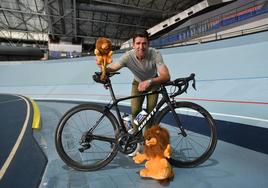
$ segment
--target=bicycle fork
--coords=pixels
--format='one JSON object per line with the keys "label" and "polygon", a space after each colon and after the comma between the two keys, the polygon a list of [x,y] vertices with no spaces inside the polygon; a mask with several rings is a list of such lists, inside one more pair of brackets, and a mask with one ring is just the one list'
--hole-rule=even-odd
{"label": "bicycle fork", "polygon": [[185,137],[187,136],[187,134],[185,130],[181,125],[181,122],[175,110],[172,106],[171,102],[169,102],[167,103],[172,113],[172,115],[176,123],[176,126],[177,124],[179,128],[180,128],[182,136]]}
{"label": "bicycle fork", "polygon": [[[164,92],[162,93],[163,97],[172,113],[172,115],[175,121],[176,125],[180,128],[182,136],[185,137],[187,136],[187,134],[185,130],[181,125],[181,122],[175,110],[172,105],[173,102],[175,105],[175,101],[173,100],[171,101],[167,93],[165,88],[162,88]],[[161,100],[160,102],[160,107],[161,105]]]}

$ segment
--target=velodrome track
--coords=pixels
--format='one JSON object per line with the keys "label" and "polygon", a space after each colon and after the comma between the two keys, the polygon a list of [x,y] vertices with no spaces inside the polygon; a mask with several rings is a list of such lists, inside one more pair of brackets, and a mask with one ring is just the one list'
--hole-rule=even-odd
{"label": "velodrome track", "polygon": [[[165,49],[161,50],[164,59],[170,70],[172,78],[186,76],[193,72],[196,74],[197,84],[197,91],[191,90],[176,99],[181,100],[187,100],[198,103],[207,109],[217,121],[218,134],[220,139],[215,152],[207,162],[199,167],[191,169],[185,169],[175,168],[175,179],[166,186],[171,187],[238,187],[267,187],[268,181],[266,177],[268,166],[267,150],[268,124],[268,68],[267,59],[268,41],[267,43],[268,31],[236,38],[191,46]],[[121,187],[125,186],[134,187],[163,187],[157,181],[141,179],[137,173],[141,166],[135,165],[128,157],[120,155],[105,169],[95,172],[78,172],[67,168],[57,155],[54,146],[54,131],[60,117],[70,108],[78,103],[89,101],[104,103],[110,101],[109,94],[101,85],[93,82],[91,76],[97,69],[94,57],[43,62],[0,63],[0,93],[17,94],[25,96],[35,100],[39,107],[41,116],[42,127],[40,131],[34,131],[34,136],[47,157],[48,162],[40,181],[40,187]],[[120,75],[113,78],[114,88],[118,96],[125,96],[129,94],[132,77],[128,70],[123,69]],[[114,62],[121,55],[114,55]],[[129,108],[129,102],[121,104]]]}

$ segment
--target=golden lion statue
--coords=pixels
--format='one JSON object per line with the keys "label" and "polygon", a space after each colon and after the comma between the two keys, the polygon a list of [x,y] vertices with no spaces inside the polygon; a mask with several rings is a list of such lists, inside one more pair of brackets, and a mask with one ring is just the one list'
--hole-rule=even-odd
{"label": "golden lion statue", "polygon": [[112,48],[112,42],[108,39],[103,37],[99,37],[96,42],[96,46],[94,52],[97,58],[97,64],[101,69],[102,74],[101,75],[101,80],[106,80],[106,66],[112,62],[112,53],[113,55]]}
{"label": "golden lion statue", "polygon": [[138,152],[133,158],[134,162],[138,164],[142,163],[144,160],[148,160],[145,164],[145,168],[141,170],[140,171],[140,176],[152,178],[158,180],[165,180],[173,177],[174,175],[172,168],[167,159],[168,158],[170,158],[171,152],[171,147],[169,143],[169,134],[167,130],[163,128],[158,125],[154,125],[156,126],[153,126],[149,129],[145,131],[144,136],[145,141],[144,150],[144,154],[142,154]]}

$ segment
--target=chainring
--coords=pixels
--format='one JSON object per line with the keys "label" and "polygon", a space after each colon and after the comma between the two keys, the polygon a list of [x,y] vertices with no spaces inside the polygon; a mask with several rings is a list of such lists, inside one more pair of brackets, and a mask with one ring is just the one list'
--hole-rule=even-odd
{"label": "chainring", "polygon": [[129,154],[134,152],[137,147],[137,143],[129,144],[130,141],[134,141],[133,140],[134,137],[132,135],[125,133],[121,133],[118,137],[117,141],[118,143],[118,147],[119,151],[125,154]]}

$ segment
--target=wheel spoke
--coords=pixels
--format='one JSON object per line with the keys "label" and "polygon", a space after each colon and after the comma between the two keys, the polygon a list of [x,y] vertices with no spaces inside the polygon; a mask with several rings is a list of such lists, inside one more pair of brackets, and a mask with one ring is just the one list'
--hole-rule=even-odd
{"label": "wheel spoke", "polygon": [[[105,166],[115,157],[117,149],[115,142],[116,129],[114,116],[110,113],[103,115],[102,108],[101,106],[81,105],[70,110],[62,119],[57,129],[56,142],[56,147],[59,154],[62,159],[70,166],[76,169],[85,171],[88,170],[95,170]],[[90,133],[87,131],[91,130]]]}

